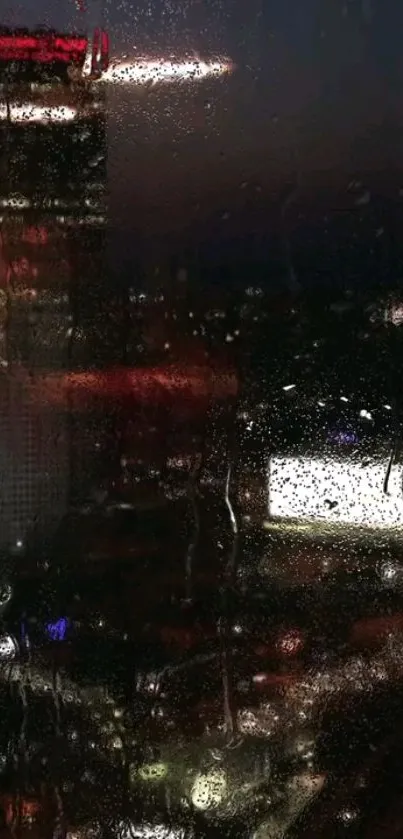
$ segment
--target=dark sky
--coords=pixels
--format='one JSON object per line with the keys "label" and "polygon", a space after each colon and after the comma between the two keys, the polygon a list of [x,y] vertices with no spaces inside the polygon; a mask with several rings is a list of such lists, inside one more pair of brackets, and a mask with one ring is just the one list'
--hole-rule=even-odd
{"label": "dark sky", "polygon": [[[228,54],[238,66],[231,78],[192,85],[168,85],[151,88],[111,91],[109,98],[111,217],[115,226],[135,230],[150,236],[157,230],[201,223],[201,218],[245,205],[245,184],[253,186],[257,199],[297,173],[303,189],[319,183],[329,186],[351,166],[380,169],[388,165],[403,168],[403,53],[401,46],[403,27],[403,5],[397,0],[152,0],[107,0],[104,11],[114,55],[168,55],[171,50],[179,56],[193,50],[203,55]],[[74,28],[81,21],[72,0],[27,0],[10,4],[1,13],[2,22],[17,25],[44,23],[60,28]]]}

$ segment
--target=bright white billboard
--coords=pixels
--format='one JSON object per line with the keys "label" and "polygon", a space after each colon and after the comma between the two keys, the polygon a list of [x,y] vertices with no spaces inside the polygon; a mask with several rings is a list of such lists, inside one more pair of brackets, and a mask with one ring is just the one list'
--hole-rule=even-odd
{"label": "bright white billboard", "polygon": [[383,491],[388,465],[387,458],[380,460],[365,459],[361,464],[358,460],[333,457],[271,457],[268,470],[268,501],[270,517],[306,521],[319,521],[361,526],[390,528],[403,525],[403,467],[397,464],[392,467],[388,482],[388,492]]}

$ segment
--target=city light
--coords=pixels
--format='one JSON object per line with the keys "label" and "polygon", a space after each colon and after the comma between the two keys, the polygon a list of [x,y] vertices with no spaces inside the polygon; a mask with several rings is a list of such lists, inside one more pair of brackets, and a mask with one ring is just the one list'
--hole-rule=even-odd
{"label": "city light", "polygon": [[3,103],[0,106],[0,120],[15,123],[22,123],[26,124],[33,123],[62,123],[71,122],[77,118],[78,114],[78,109],[74,107],[62,106],[37,106],[27,103],[20,105],[12,104],[8,105]]}
{"label": "city light", "polygon": [[11,32],[0,36],[0,61],[19,61],[34,60],[42,63],[55,62],[70,62],[84,57],[88,42],[86,38],[67,35],[55,35],[51,33],[35,34],[37,33],[18,35]]}
{"label": "city light", "polygon": [[157,763],[149,764],[139,767],[138,771],[138,775],[141,780],[150,782],[159,781],[163,780],[168,774],[168,769],[167,765],[161,762]]}
{"label": "city light", "polygon": [[217,807],[221,804],[227,793],[227,781],[226,774],[223,770],[217,769],[210,772],[198,774],[194,782],[191,793],[191,799],[194,807],[199,810],[206,810]]}
{"label": "city light", "polygon": [[122,400],[126,403],[134,400],[158,403],[170,398],[176,406],[180,397],[186,405],[191,397],[195,406],[206,405],[212,397],[219,399],[235,396],[238,388],[238,381],[233,371],[218,367],[213,372],[210,367],[192,365],[190,359],[188,364],[143,368],[112,368],[106,371],[86,372],[52,373],[35,377],[35,382],[23,369],[19,369],[19,381],[25,382],[31,398],[38,404],[46,404],[73,405],[77,409],[87,410],[96,398],[112,404],[119,404]]}
{"label": "city light", "polygon": [[348,458],[324,457],[274,457],[270,460],[268,473],[269,515],[274,518],[319,521],[371,527],[400,527],[403,513],[403,497],[401,487],[401,467],[393,465],[388,483],[388,493],[384,493],[384,483],[388,465],[387,459],[359,463]]}
{"label": "city light", "polygon": [[18,650],[17,642],[12,636],[8,635],[2,635],[0,638],[0,660],[1,662],[13,660],[16,657]]}
{"label": "city light", "polygon": [[140,59],[132,62],[128,61],[119,61],[111,63],[107,71],[102,74],[101,81],[119,85],[133,85],[156,84],[160,82],[197,82],[209,77],[216,77],[230,73],[233,68],[232,62],[227,60],[204,61],[196,57],[191,60],[177,61],[162,59]]}

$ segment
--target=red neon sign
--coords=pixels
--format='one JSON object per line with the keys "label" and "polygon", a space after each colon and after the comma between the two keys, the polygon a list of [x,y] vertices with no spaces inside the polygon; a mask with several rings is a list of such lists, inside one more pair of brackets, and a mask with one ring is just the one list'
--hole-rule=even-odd
{"label": "red neon sign", "polygon": [[[0,35],[0,61],[35,61],[41,63],[61,62],[66,63],[83,63],[88,46],[88,38],[80,36],[46,34],[15,35],[11,34]],[[102,30],[96,29],[95,38],[101,57],[101,70],[107,69],[109,47],[107,33]]]}
{"label": "red neon sign", "polygon": [[15,60],[19,61],[30,60],[46,63],[54,61],[68,62],[83,61],[87,47],[87,38],[81,37],[42,35],[35,36],[33,35],[15,36],[11,35],[0,35],[0,60]]}

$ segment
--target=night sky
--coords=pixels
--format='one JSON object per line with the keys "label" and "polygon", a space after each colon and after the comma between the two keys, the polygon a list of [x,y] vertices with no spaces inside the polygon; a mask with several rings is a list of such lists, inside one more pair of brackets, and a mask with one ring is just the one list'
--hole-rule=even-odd
{"label": "night sky", "polygon": [[[176,84],[109,92],[109,149],[112,226],[151,238],[158,233],[201,224],[214,213],[232,216],[248,202],[253,217],[253,203],[297,175],[302,189],[317,185],[332,187],[356,166],[366,169],[403,168],[403,5],[396,0],[189,0],[137,0],[106,1],[104,12],[114,56],[183,56],[187,53],[230,56],[237,68],[229,78],[193,84]],[[40,23],[70,29],[81,25],[73,0],[26,0],[8,5],[1,13],[2,23],[31,26]]]}

